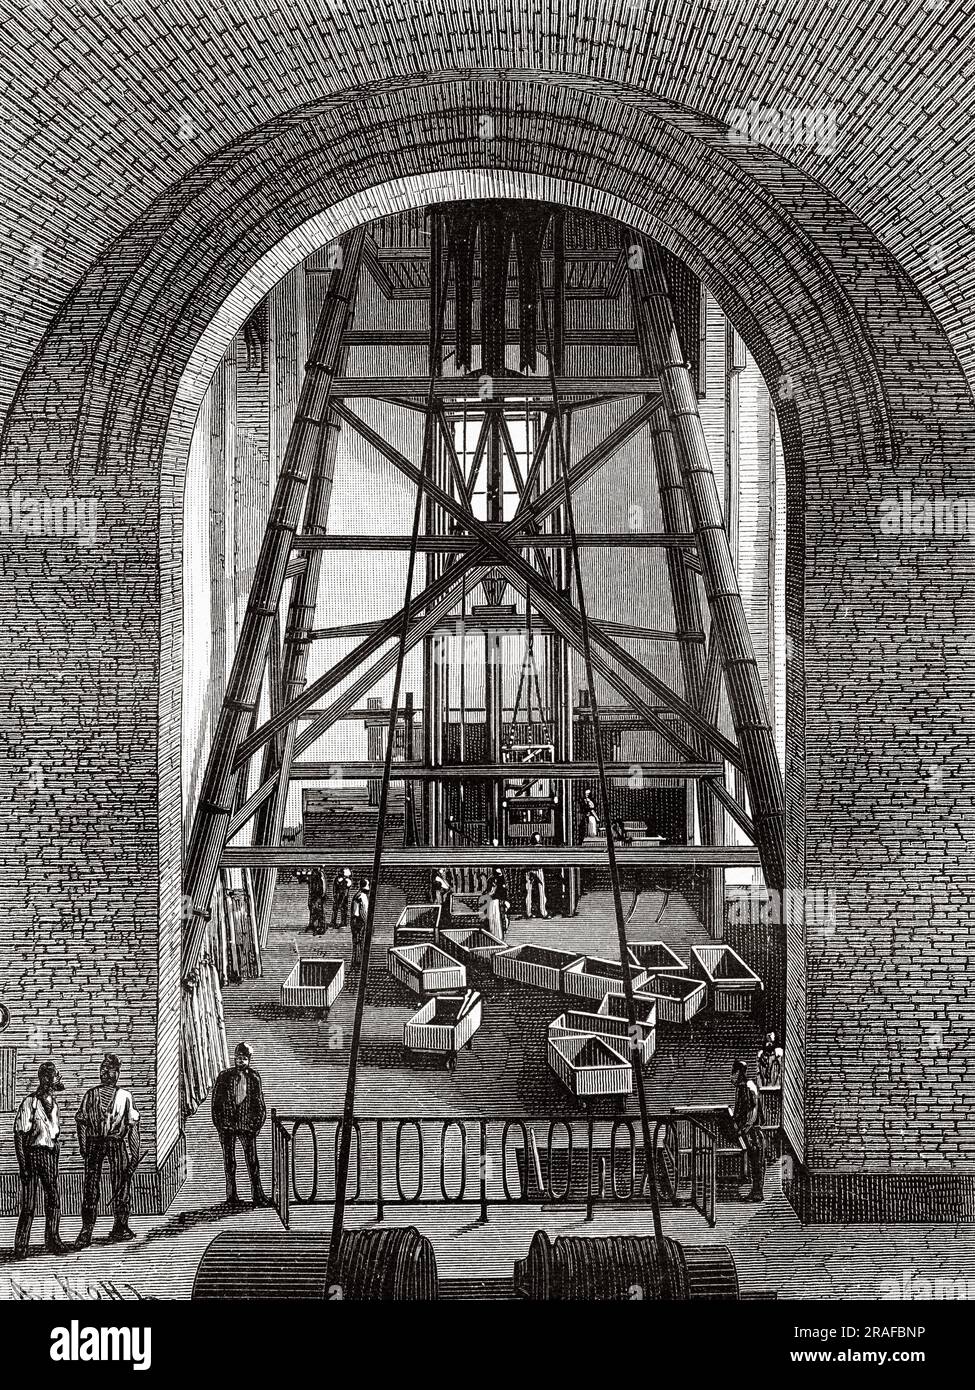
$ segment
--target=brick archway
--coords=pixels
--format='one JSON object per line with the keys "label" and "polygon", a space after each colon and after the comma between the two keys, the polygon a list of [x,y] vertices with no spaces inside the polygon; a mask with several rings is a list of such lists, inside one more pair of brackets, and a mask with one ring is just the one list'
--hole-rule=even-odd
{"label": "brick archway", "polygon": [[[920,764],[944,738],[918,711],[919,686],[969,680],[961,652],[929,640],[932,617],[963,599],[970,559],[946,540],[884,538],[876,525],[881,494],[965,480],[974,406],[959,367],[929,308],[876,238],[822,188],[767,150],[734,142],[720,127],[633,90],[590,80],[481,72],[442,74],[364,89],[299,110],[254,132],[194,170],[151,208],[85,277],[48,331],[22,382],[3,434],[2,455],[21,489],[98,498],[102,541],[90,554],[35,541],[7,576],[15,591],[12,628],[30,669],[37,721],[15,741],[14,766],[40,748],[67,761],[71,773],[10,832],[10,863],[19,863],[35,839],[70,850],[42,863],[42,881],[11,885],[18,950],[44,930],[64,935],[84,913],[114,972],[96,970],[92,990],[144,987],[150,977],[160,1016],[133,1021],[131,1050],[157,1103],[156,1159],[164,1159],[176,1139],[179,892],[179,517],[189,428],[216,358],[268,285],[311,250],[365,218],[447,197],[535,196],[616,218],[646,231],[693,265],[736,325],[770,384],[789,374],[796,389],[779,410],[789,477],[790,714],[787,848],[792,886],[843,884],[829,938],[795,936],[790,964],[791,1140],[811,1171],[909,1170],[918,1165],[924,1116],[910,1117],[892,1146],[882,1097],[890,1072],[882,1047],[886,1015],[903,1007],[899,964],[885,972],[874,1009],[850,1023],[847,952],[872,942],[879,962],[891,958],[877,925],[930,909],[921,835],[975,888],[975,867],[959,846],[959,808],[922,809],[897,731],[909,727]],[[874,1045],[851,1075],[841,1124],[827,1061],[834,1048],[861,1046],[864,1026]],[[74,1023],[93,1058],[103,1043],[83,1008]],[[94,878],[87,886],[70,878],[71,848]],[[839,664],[830,645],[838,631],[850,639]],[[838,614],[837,580],[856,598]],[[118,764],[119,781],[109,788],[101,768]],[[893,612],[898,646],[886,651]],[[897,865],[885,881],[877,865]]]}

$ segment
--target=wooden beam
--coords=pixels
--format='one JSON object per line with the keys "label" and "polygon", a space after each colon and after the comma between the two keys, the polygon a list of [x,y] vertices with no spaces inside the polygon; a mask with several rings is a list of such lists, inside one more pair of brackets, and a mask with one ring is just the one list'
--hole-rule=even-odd
{"label": "wooden beam", "polygon": [[[468,781],[480,778],[518,781],[539,778],[586,781],[596,777],[597,765],[588,763],[559,763],[430,765],[397,762],[392,765],[393,780]],[[721,764],[707,763],[636,762],[631,764],[606,764],[607,776],[613,779],[676,778],[686,780],[716,777],[723,770]],[[328,762],[296,762],[292,764],[291,779],[297,781],[328,781],[334,783],[374,779],[382,776],[384,763],[372,761]]]}
{"label": "wooden beam", "polygon": [[[410,535],[381,534],[329,534],[322,536],[300,534],[295,538],[294,549],[298,551],[338,551],[409,550],[411,543]],[[578,534],[578,544],[582,547],[608,549],[684,549],[697,545],[694,537],[669,535],[665,533],[637,532],[583,533]],[[482,544],[476,536],[465,534],[422,535],[417,538],[417,551],[439,553],[463,553],[477,549]],[[513,536],[508,543],[515,548],[527,550],[569,549],[570,537],[559,534],[521,534]]]}
{"label": "wooden beam", "polygon": [[[344,335],[343,342],[348,347],[376,347],[427,346],[428,334],[426,330],[393,329],[388,330],[376,329],[351,330]],[[636,346],[635,336],[626,329],[577,328],[565,331],[565,343],[569,346]],[[441,337],[444,345],[456,344],[456,333],[448,328]],[[520,343],[520,331],[516,328],[509,328],[506,341],[513,343]],[[481,344],[481,334],[475,330],[471,340],[473,344]]]}
{"label": "wooden beam", "polygon": [[723,768],[721,777],[710,778],[702,781],[702,789],[709,794],[727,811],[742,830],[750,839],[754,839],[755,835],[754,823],[741,805],[723,783]]}
{"label": "wooden beam", "polygon": [[[395,297],[395,288],[387,272],[380,262],[374,240],[370,234],[366,237],[362,255],[363,263],[384,297],[391,299]],[[425,333],[423,337],[424,344],[428,341],[429,334]]]}
{"label": "wooden beam", "polygon": [[[276,678],[271,680],[270,716],[274,717],[305,688],[311,647],[304,634],[314,620],[320,587],[323,559],[321,552],[310,552],[303,572],[295,578],[290,590],[283,647],[278,645],[276,617],[271,649],[271,661],[278,657]],[[259,781],[261,786],[276,775],[276,791],[262,804],[253,826],[253,843],[270,844],[281,842],[285,824],[298,724],[294,721],[265,744]],[[330,420],[322,430],[305,497],[303,525],[307,533],[324,535],[327,527],[341,427]],[[255,874],[253,881],[254,905],[258,941],[262,950],[268,942],[277,877],[275,870]],[[348,349],[340,345],[337,371],[346,370]],[[241,767],[240,775],[246,789],[248,771]]]}
{"label": "wooden beam", "polygon": [[[430,255],[429,248],[421,246],[380,248],[377,244],[377,255],[383,263],[392,264],[408,261],[421,262],[425,267],[429,265]],[[619,252],[614,249],[606,247],[601,249],[591,248],[579,248],[565,250],[564,257],[566,263],[590,265],[594,263],[613,264],[619,259]],[[556,259],[556,251],[541,251],[538,259],[543,264],[552,264]],[[513,293],[508,296],[515,297]]]}
{"label": "wooden beam", "polygon": [[704,430],[697,406],[697,397],[674,316],[665,272],[655,252],[647,247],[637,300],[653,366],[660,373],[666,413],[674,439],[693,529],[698,538],[705,591],[722,658],[725,688],[741,752],[738,764],[745,770],[750,811],[766,884],[771,893],[784,891],[785,827],[783,780],[767,705],[747,621]]}
{"label": "wooden beam", "polygon": [[[383,855],[383,868],[430,867],[515,868],[576,866],[604,867],[606,862],[605,846],[584,844],[579,846],[532,846],[521,849],[507,846],[417,847],[386,849]],[[621,846],[615,850],[620,867],[655,867],[692,868],[714,866],[757,866],[760,862],[757,849],[752,846]],[[226,868],[317,867],[324,862],[361,865],[371,857],[371,851],[359,845],[331,845],[327,847],[226,847],[220,863]]]}
{"label": "wooden beam", "polygon": [[[599,714],[600,723],[628,729],[644,729],[648,727],[646,721],[641,719],[628,707],[602,705]],[[349,708],[341,717],[345,720],[371,719],[389,717],[389,710],[367,707]],[[298,714],[297,718],[308,721],[330,712],[326,709],[309,708]],[[678,719],[674,712],[663,706],[651,706],[654,715],[664,719]],[[574,717],[585,721],[591,713],[587,708],[576,706],[573,711]],[[464,704],[467,714],[483,713],[483,705]],[[451,704],[451,713],[457,712],[459,707]],[[414,706],[414,714],[418,713],[422,706]],[[399,718],[404,718],[402,709]]]}
{"label": "wooden beam", "polygon": [[[560,399],[576,397],[660,397],[657,378],[633,377],[565,377],[557,378],[556,386]],[[430,381],[417,377],[363,377],[337,378],[333,394],[336,399],[362,398],[392,400],[401,397],[419,399],[430,395]],[[493,377],[488,402],[508,398],[549,401],[553,399],[552,384],[547,377]],[[481,405],[486,404],[481,377],[443,377],[434,382],[434,398],[438,400],[467,400]]]}

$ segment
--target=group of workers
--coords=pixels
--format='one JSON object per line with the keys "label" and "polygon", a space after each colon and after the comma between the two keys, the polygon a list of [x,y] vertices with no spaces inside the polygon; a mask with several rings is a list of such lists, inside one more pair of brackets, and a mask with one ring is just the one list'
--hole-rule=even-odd
{"label": "group of workers", "polygon": [[[308,931],[313,935],[322,935],[331,930],[351,930],[353,967],[361,963],[362,948],[369,908],[370,879],[360,876],[357,885],[349,868],[342,869],[331,883],[331,915],[328,921],[329,886],[326,870],[321,867],[298,871],[297,878],[307,886],[308,902]],[[481,885],[488,928],[502,940],[506,936],[512,903],[507,879],[503,868],[495,868],[484,875]],[[548,919],[545,876],[541,866],[524,869],[524,904],[526,917],[534,917],[536,904],[539,917]],[[453,884],[446,868],[440,868],[434,878],[435,901],[440,905],[443,925],[450,925]],[[536,834],[531,837],[532,844],[541,844],[541,835]]]}
{"label": "group of workers", "polygon": [[314,935],[322,935],[331,929],[341,932],[350,928],[352,941],[352,965],[358,965],[361,961],[362,946],[369,909],[370,879],[361,876],[356,885],[350,868],[343,868],[334,878],[331,888],[331,920],[326,922],[328,895],[327,875],[324,868],[317,867],[310,870],[300,870],[297,877],[307,885],[309,922],[308,931]]}
{"label": "group of workers", "polygon": [[[500,939],[506,939],[512,905],[512,898],[504,868],[496,867],[483,875],[480,886],[487,929]],[[544,870],[538,865],[523,870],[524,915],[527,919],[535,916],[536,902],[539,918],[548,919],[548,911]],[[440,925],[449,925],[452,916],[453,882],[447,868],[441,867],[434,876],[434,897],[440,908]],[[531,845],[540,845],[542,841],[540,834],[532,834]]]}
{"label": "group of workers", "polygon": [[114,1222],[108,1241],[114,1243],[135,1238],[128,1225],[133,1177],[141,1156],[139,1117],[130,1092],[118,1085],[122,1066],[116,1054],[106,1053],[101,1062],[98,1085],[85,1091],[75,1117],[78,1147],[84,1166],[80,1230],[71,1247],[61,1239],[58,1170],[62,1137],[58,1096],[65,1088],[57,1063],[47,1060],[38,1067],[38,1087],[23,1099],[14,1119],[14,1142],[20,1177],[20,1212],[14,1240],[14,1260],[27,1259],[39,1187],[43,1191],[45,1206],[45,1247],[48,1253],[57,1256],[90,1247],[101,1201],[102,1168],[109,1168]]}

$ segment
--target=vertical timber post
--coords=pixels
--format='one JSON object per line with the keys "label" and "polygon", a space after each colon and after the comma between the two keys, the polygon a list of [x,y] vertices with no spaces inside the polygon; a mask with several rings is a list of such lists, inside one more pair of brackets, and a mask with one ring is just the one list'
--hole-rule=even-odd
{"label": "vertical timber post", "polygon": [[714,632],[718,642],[734,727],[744,762],[752,821],[767,888],[781,899],[784,882],[784,790],[768,708],[747,623],[691,373],[680,342],[665,274],[657,257],[648,249],[637,292],[652,367],[659,373],[663,398],[662,411],[672,431],[694,533]]}

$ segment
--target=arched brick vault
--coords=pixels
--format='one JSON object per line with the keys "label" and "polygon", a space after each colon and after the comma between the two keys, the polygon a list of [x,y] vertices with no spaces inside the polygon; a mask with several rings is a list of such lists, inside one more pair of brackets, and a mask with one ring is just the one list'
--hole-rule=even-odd
{"label": "arched brick vault", "polygon": [[[260,128],[189,173],[134,224],[80,283],[36,352],[7,420],[0,455],[21,489],[99,497],[103,541],[94,552],[33,545],[3,567],[31,677],[31,718],[5,750],[15,777],[44,740],[69,751],[72,773],[28,822],[13,825],[10,863],[19,863],[34,836],[52,872],[13,888],[18,922],[64,924],[66,900],[115,936],[131,933],[157,956],[161,1024],[132,1045],[156,1050],[160,1158],[174,1139],[179,807],[179,518],[188,434],[210,370],[249,310],[274,280],[312,248],[367,217],[452,196],[538,196],[610,216],[643,229],[693,265],[738,327],[771,386],[788,373],[796,392],[779,406],[789,476],[789,609],[796,655],[791,671],[788,856],[791,883],[838,890],[835,928],[810,927],[792,952],[790,989],[791,1139],[811,1169],[951,1168],[970,1154],[970,1136],[954,1127],[938,1155],[929,1155],[932,1117],[945,1112],[936,1077],[922,1105],[896,1101],[897,1127],[890,1125],[891,1052],[915,1059],[922,1019],[909,1002],[915,924],[937,919],[939,984],[963,964],[974,880],[970,776],[954,740],[959,708],[932,700],[932,689],[956,699],[971,679],[955,626],[974,564],[963,540],[886,538],[878,532],[879,499],[907,486],[923,494],[970,487],[968,449],[975,411],[963,374],[927,305],[881,243],[823,188],[767,150],[731,141],[721,127],[634,89],[547,74],[441,73],[331,97]],[[960,795],[925,802],[920,770],[933,761],[952,764]],[[67,884],[57,867],[75,847],[101,886]],[[973,1065],[975,1040],[963,1013],[951,1023],[957,1057]],[[829,1059],[838,1051],[853,1056],[840,1105]],[[69,690],[52,673],[76,665],[86,679]],[[495,139],[479,139],[480,115],[493,115]],[[863,981],[850,996],[850,959],[859,959]],[[132,951],[132,980],[144,976],[146,961]],[[104,767],[115,765],[119,781],[105,787]],[[110,818],[102,834],[94,809]]]}

